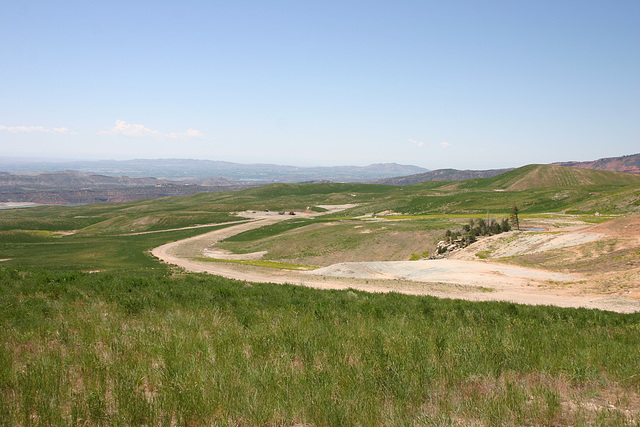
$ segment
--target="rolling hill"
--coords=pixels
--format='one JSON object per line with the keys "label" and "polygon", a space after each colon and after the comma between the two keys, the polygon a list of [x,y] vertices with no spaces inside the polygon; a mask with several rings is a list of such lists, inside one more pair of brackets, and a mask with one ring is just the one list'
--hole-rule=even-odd
{"label": "rolling hill", "polygon": [[[500,175],[512,170],[513,168],[482,170],[459,170],[458,169],[441,169],[424,172],[406,176],[400,176],[381,179],[369,182],[375,184],[379,184],[400,186],[411,185],[423,182],[434,181],[460,181],[477,178],[489,178]],[[640,174],[640,153],[626,156],[598,159],[600,160],[581,162],[560,162],[552,163],[551,166],[561,166],[577,168],[617,172]],[[572,182],[582,182],[583,178],[578,178]]]}
{"label": "rolling hill", "polygon": [[485,180],[469,180],[461,184],[458,188],[480,188],[511,191],[518,191],[543,188],[596,185],[617,186],[640,185],[640,175],[626,173],[575,168],[551,165],[528,165]]}
{"label": "rolling hill", "polygon": [[599,159],[594,161],[574,162],[558,162],[552,164],[554,165],[589,169],[613,171],[640,174],[640,153],[631,155]]}
{"label": "rolling hill", "polygon": [[410,185],[423,182],[432,181],[460,181],[475,178],[488,178],[502,174],[512,169],[508,168],[507,169],[475,170],[440,169],[422,173],[407,176],[382,179],[370,182],[373,184],[379,184],[401,186]]}

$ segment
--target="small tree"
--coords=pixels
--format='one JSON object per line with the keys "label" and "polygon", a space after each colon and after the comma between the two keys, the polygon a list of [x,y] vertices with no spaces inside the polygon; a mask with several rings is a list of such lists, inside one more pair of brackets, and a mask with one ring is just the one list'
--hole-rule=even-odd
{"label": "small tree", "polygon": [[518,230],[520,229],[519,226],[519,219],[518,215],[519,211],[517,204],[514,204],[511,210],[509,221],[511,225],[511,228]]}

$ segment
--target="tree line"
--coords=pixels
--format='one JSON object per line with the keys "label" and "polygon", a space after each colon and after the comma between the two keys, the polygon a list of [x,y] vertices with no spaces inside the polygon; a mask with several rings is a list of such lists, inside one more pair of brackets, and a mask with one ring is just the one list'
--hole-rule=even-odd
{"label": "tree line", "polygon": [[[471,218],[467,224],[463,225],[461,230],[454,231],[450,230],[446,231],[444,239],[446,243],[452,244],[456,243],[461,247],[465,247],[477,241],[477,237],[482,236],[489,236],[498,234],[509,231],[513,229],[519,230],[519,210],[516,204],[512,208],[509,218],[505,218],[499,221],[492,219],[485,220],[481,218],[477,219]],[[447,247],[439,246],[437,251],[439,254],[447,251]]]}

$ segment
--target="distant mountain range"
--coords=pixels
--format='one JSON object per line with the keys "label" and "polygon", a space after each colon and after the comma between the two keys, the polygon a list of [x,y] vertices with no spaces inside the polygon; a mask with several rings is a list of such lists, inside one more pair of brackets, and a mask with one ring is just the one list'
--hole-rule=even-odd
{"label": "distant mountain range", "polygon": [[64,162],[42,161],[26,161],[18,159],[0,159],[0,171],[19,173],[48,172],[72,170],[84,173],[97,174],[108,176],[147,177],[163,178],[173,180],[185,180],[196,184],[203,179],[220,177],[230,181],[300,182],[311,181],[362,182],[397,176],[404,176],[425,172],[429,170],[420,167],[393,163],[374,164],[367,166],[303,167],[267,164],[244,164],[220,161],[181,159],[141,159],[121,161],[110,160],[102,161],[76,161]]}

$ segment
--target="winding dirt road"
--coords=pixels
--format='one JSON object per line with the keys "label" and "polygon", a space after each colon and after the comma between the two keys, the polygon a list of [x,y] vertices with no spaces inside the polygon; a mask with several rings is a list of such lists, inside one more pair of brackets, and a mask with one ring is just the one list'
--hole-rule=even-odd
{"label": "winding dirt road", "polygon": [[209,250],[219,241],[239,233],[292,218],[288,216],[264,213],[255,215],[250,221],[179,241],[166,244],[152,250],[152,254],[164,262],[178,266],[190,272],[204,272],[242,281],[300,285],[321,289],[353,289],[370,292],[396,292],[415,295],[424,295],[480,301],[506,301],[534,305],[553,305],[563,307],[582,307],[629,313],[640,311],[640,302],[623,296],[584,294],[580,286],[573,286],[584,279],[577,275],[555,273],[543,270],[505,265],[490,262],[448,259],[434,260],[356,263],[341,263],[313,271],[304,272],[263,268],[229,263],[198,261],[193,258],[203,257],[203,251]]}

